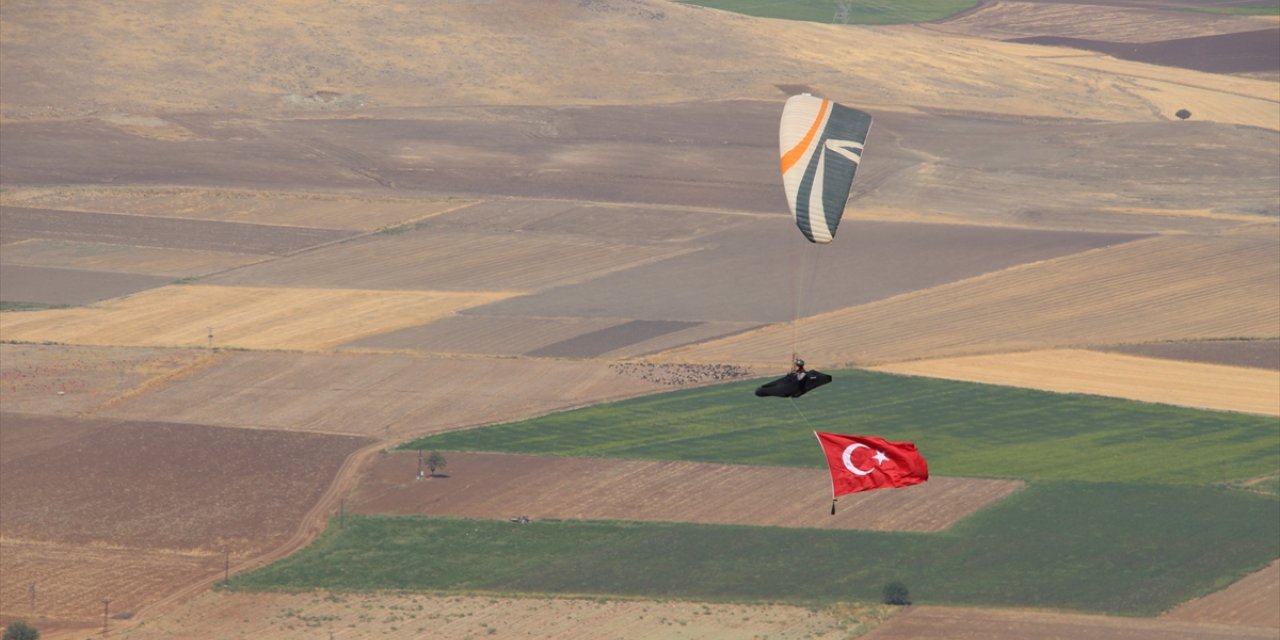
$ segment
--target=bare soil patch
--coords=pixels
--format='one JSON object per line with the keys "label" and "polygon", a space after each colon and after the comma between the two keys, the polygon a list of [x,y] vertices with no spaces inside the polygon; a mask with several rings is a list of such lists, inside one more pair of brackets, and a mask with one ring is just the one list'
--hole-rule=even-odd
{"label": "bare soil patch", "polygon": [[1176,607],[1164,615],[1164,619],[1201,623],[1213,623],[1268,628],[1274,633],[1280,626],[1280,607],[1275,606],[1280,599],[1280,560],[1240,580],[1226,588]]}
{"label": "bare soil patch", "polygon": [[1275,629],[1187,622],[1162,619],[1140,619],[1034,611],[966,609],[926,606],[911,606],[866,636],[867,640],[931,640],[942,637],[958,640],[1037,640],[1055,638],[1078,638],[1090,640],[1135,640],[1153,638],[1172,640],[1222,640],[1275,638]]}
{"label": "bare soil patch", "polygon": [[863,492],[841,498],[835,516],[831,515],[830,477],[827,470],[693,463],[450,452],[442,476],[418,478],[418,454],[410,451],[382,455],[363,477],[349,503],[355,512],[387,514],[438,515],[488,519],[512,518],[665,521],[812,528],[939,532],[976,510],[1000,500],[1025,485],[1021,481],[936,477],[923,484],[901,490]]}
{"label": "bare soil patch", "polygon": [[1050,350],[904,362],[874,368],[881,371],[1048,390],[1063,393],[1084,393],[1120,397],[1148,402],[1280,416],[1280,371],[1148,358],[1130,355],[1077,350]]}
{"label": "bare soil patch", "polygon": [[417,291],[382,291],[339,289],[285,289],[191,285],[176,285],[151,290],[91,307],[0,314],[0,328],[9,340],[96,345],[203,347],[210,346],[257,349],[324,350],[364,336],[403,328],[455,313],[459,309],[498,299],[511,293],[476,293]]}
{"label": "bare soil patch", "polygon": [[817,609],[795,606],[557,598],[514,598],[503,596],[444,596],[425,594],[356,594],[324,592],[307,594],[206,593],[153,620],[125,631],[121,637],[138,640],[179,636],[196,640],[235,637],[268,637],[280,640],[371,637],[402,639],[428,637],[449,640],[484,638],[521,638],[555,640],[591,640],[608,637],[623,640],[722,640],[765,637],[780,640],[843,640],[854,627],[870,628],[892,613],[878,606]]}

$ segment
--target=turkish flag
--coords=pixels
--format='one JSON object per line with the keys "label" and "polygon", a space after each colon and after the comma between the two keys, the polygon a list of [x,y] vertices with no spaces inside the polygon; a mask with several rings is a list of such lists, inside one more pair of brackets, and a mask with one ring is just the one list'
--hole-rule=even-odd
{"label": "turkish flag", "polygon": [[919,484],[928,479],[928,468],[925,460],[919,453],[912,442],[891,442],[876,437],[814,432],[822,447],[829,466],[832,482],[833,498],[851,493],[873,489],[903,487]]}

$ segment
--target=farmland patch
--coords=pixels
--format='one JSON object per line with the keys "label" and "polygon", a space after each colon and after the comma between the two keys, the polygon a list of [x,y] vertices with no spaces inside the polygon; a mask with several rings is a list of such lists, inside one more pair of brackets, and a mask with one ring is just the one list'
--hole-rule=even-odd
{"label": "farmland patch", "polygon": [[1168,404],[1280,416],[1280,371],[1148,358],[1123,354],[1076,350],[1051,350],[903,362],[873,368],[880,371],[1048,390],[1060,393],[1086,393]]}
{"label": "farmland patch", "polygon": [[1257,340],[1216,340],[1161,342],[1130,345],[1118,345],[1103,347],[1107,351],[1130,354],[1146,357],[1242,367],[1250,367],[1276,370],[1280,370],[1280,339],[1261,339]]}
{"label": "farmland patch", "polygon": [[365,475],[351,500],[352,510],[369,514],[433,515],[502,520],[519,516],[541,519],[663,521],[889,531],[942,531],[974,511],[994,503],[1024,486],[1022,481],[934,477],[924,484],[899,491],[866,492],[841,498],[836,515],[831,515],[830,477],[825,469],[752,466],[701,463],[469,453],[449,453],[439,477],[418,478],[418,454],[403,451],[381,458]]}
{"label": "farmland patch", "polygon": [[1125,6],[1119,3],[1085,5],[1073,2],[1021,2],[1000,0],[983,4],[974,10],[948,19],[938,26],[948,31],[1001,40],[1023,37],[1048,36],[1083,38],[1130,43],[1141,43],[1257,30],[1262,22],[1241,16],[1195,14],[1187,11],[1152,8],[1148,6]]}
{"label": "farmland patch", "polygon": [[1263,569],[1251,574],[1223,589],[1177,606],[1162,616],[1166,619],[1190,622],[1269,628],[1273,634],[1280,627],[1280,609],[1275,606],[1280,597],[1280,561],[1275,561]]}
{"label": "farmland patch", "polygon": [[[401,438],[497,421],[513,420],[602,401],[637,396],[671,388],[660,379],[617,371],[604,362],[481,358],[438,358],[385,354],[307,354],[232,352],[215,364],[113,405],[102,414],[137,420],[169,420],[206,424],[241,425]],[[686,384],[711,381],[706,377],[690,376]]]}
{"label": "farmland patch", "polygon": [[823,362],[871,365],[926,357],[957,356],[977,353],[1145,341],[1198,339],[1207,336],[1253,336],[1271,338],[1280,324],[1280,308],[1275,303],[1275,283],[1280,277],[1280,246],[1270,234],[1262,233],[1212,238],[1169,236],[1149,239],[1013,268],[805,319],[796,326],[781,324],[723,339],[652,355],[653,360],[754,363],[777,362],[778,355],[796,351],[822,354]]}
{"label": "farmland patch", "polygon": [[[781,216],[771,219],[758,219],[701,239],[699,250],[617,272],[596,274],[590,280],[492,304],[472,312],[491,315],[617,317],[658,320],[745,322],[780,322],[886,298],[919,289],[1024,263],[1132,241],[1134,235],[988,228],[971,226],[910,224],[854,220],[841,227],[841,241],[825,247],[807,247],[789,218]],[[790,344],[774,353],[790,353]]]}
{"label": "farmland patch", "polygon": [[[827,604],[840,601],[879,599],[884,581],[900,579],[920,603],[947,602],[981,606],[1050,607],[1128,615],[1153,615],[1223,580],[1239,578],[1263,560],[1272,561],[1280,514],[1276,500],[1219,488],[1039,482],[958,524],[951,533],[931,534],[611,521],[534,521],[528,524],[432,517],[350,516],[342,528],[332,528],[308,549],[260,570],[234,577],[229,586],[240,589],[435,590],[616,595]],[[1047,557],[1054,558],[1051,571],[1043,569]]]}
{"label": "farmland patch", "polygon": [[6,489],[0,496],[0,532],[4,537],[60,543],[213,552],[227,548],[237,554],[261,551],[284,540],[315,501],[348,455],[369,441],[361,438],[194,425],[77,418],[52,418],[5,412],[1,429],[5,443],[25,443],[14,453],[5,452],[0,478]]}
{"label": "farmland patch", "polygon": [[1274,473],[1280,462],[1273,417],[1208,411],[1075,394],[1065,394],[854,370],[829,370],[834,382],[796,401],[751,397],[758,380],[746,380],[631,399],[482,428],[437,434],[401,446],[406,449],[437,449],[823,468],[812,431],[872,434],[916,443],[934,475],[1190,485],[1223,485]]}
{"label": "farmland patch", "polygon": [[217,359],[217,355],[201,350],[106,347],[87,347],[64,345],[0,344],[0,393],[3,397],[5,411],[62,416],[91,413],[98,407],[124,396],[139,392],[168,378]]}
{"label": "farmland patch", "polygon": [[[5,245],[4,262],[7,269],[19,264],[34,267],[74,269],[80,272],[91,272],[87,276],[101,278],[114,274],[146,274],[164,277],[168,279],[195,277],[244,265],[263,260],[263,256],[229,252],[132,246],[119,244],[36,239],[30,239]],[[36,286],[46,287],[46,280],[42,279]]]}
{"label": "farmland patch", "polygon": [[0,273],[0,285],[6,302],[22,302],[52,305],[83,305],[168,285],[173,282],[173,278],[152,275],[121,273],[58,267],[30,266],[18,264],[5,264]]}
{"label": "farmland patch", "polygon": [[290,227],[358,231],[371,231],[425,218],[470,205],[471,201],[451,199],[424,199],[356,194],[336,194],[263,190],[246,190],[167,186],[145,187],[86,187],[24,188],[6,192],[2,201],[7,205],[68,211],[121,213],[131,215]]}
{"label": "farmland patch", "polygon": [[0,583],[0,621],[24,620],[40,629],[44,638],[61,628],[74,627],[102,630],[104,599],[109,599],[110,626],[113,630],[142,608],[185,584],[222,571],[224,555],[213,551],[176,552],[138,547],[68,544],[8,538],[0,539],[0,571],[5,577]]}
{"label": "farmland patch", "polygon": [[912,606],[864,637],[868,640],[932,640],[943,637],[959,640],[1048,640],[1060,638],[1088,638],[1098,640],[1120,640],[1158,637],[1162,640],[1263,640],[1274,637],[1275,629],[1255,628],[1170,620],[1072,614],[1063,612]]}
{"label": "farmland patch", "polygon": [[337,246],[248,267],[207,279],[208,283],[237,286],[334,287],[369,289],[422,289],[457,292],[530,290],[591,279],[646,263],[666,259],[693,249],[676,245],[636,245],[577,236],[528,236],[466,232],[435,232],[429,229],[415,229],[396,235],[376,235],[347,242]]}
{"label": "farmland patch", "polygon": [[271,255],[283,255],[313,246],[333,242],[356,235],[348,231],[163,217],[45,209],[6,206],[0,208],[0,221],[6,226],[5,233],[9,237],[118,244],[134,246]]}
{"label": "farmland patch", "polygon": [[712,639],[767,637],[776,640],[847,640],[850,631],[870,629],[894,612],[891,607],[848,605],[818,608],[783,605],[711,603],[670,600],[590,599],[425,594],[421,593],[247,593],[222,591],[205,593],[169,613],[127,632],[131,640],[165,639],[179,636],[196,640],[211,640],[237,634],[281,640],[312,640],[330,633],[337,639],[356,630],[361,636],[397,639],[419,638],[424,634],[439,640],[519,637],[534,640],[621,638],[628,640],[668,640],[673,637]]}

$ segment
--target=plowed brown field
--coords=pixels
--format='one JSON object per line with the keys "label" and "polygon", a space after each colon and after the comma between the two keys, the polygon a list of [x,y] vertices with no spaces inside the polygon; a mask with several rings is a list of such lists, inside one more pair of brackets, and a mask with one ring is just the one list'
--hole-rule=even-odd
{"label": "plowed brown field", "polygon": [[351,502],[355,511],[373,513],[442,515],[502,520],[523,515],[536,519],[599,519],[667,521],[837,529],[934,532],[943,530],[974,511],[1006,497],[1024,485],[1021,481],[934,477],[924,484],[896,491],[865,492],[841,498],[835,516],[830,514],[830,476],[826,470],[694,463],[469,453],[449,453],[446,475],[418,479],[417,455],[411,451],[384,456],[365,474]]}
{"label": "plowed brown field", "polygon": [[[0,564],[0,620],[31,618],[49,621],[53,626],[91,623],[101,615],[103,598],[111,598],[116,613],[135,612],[192,584],[213,578],[225,569],[280,547],[296,532],[348,456],[371,441],[360,438],[164,423],[145,423],[0,413]],[[36,607],[32,614],[30,585],[35,585]]]}

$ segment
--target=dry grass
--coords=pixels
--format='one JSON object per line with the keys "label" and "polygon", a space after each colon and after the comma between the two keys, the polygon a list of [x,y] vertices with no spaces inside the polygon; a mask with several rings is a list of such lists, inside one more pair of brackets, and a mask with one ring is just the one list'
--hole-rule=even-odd
{"label": "dry grass", "polygon": [[893,612],[877,606],[818,609],[791,606],[557,598],[514,598],[502,596],[436,596],[425,594],[346,594],[338,593],[280,594],[207,593],[174,609],[171,614],[127,631],[122,637],[132,640],[166,639],[179,636],[193,640],[266,637],[281,640],[308,640],[331,637],[344,640],[373,637],[393,640],[428,637],[443,640],[524,638],[534,640],[594,640],[605,637],[632,640],[724,640],[754,638],[781,640],[845,640],[860,622],[869,628]]}
{"label": "dry grass", "polygon": [[382,291],[335,289],[284,289],[193,285],[161,287],[87,308],[59,309],[0,316],[0,328],[7,340],[94,345],[195,347],[208,346],[210,330],[216,347],[288,350],[325,350],[361,337],[407,327],[454,314],[457,310],[502,299],[515,294],[504,292],[469,293],[418,291]]}

